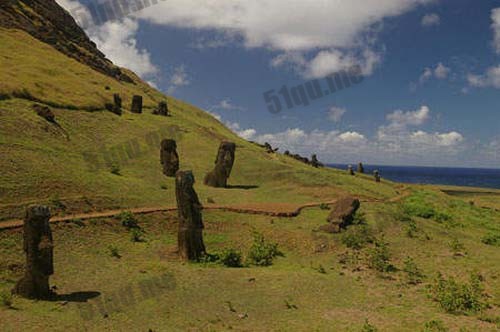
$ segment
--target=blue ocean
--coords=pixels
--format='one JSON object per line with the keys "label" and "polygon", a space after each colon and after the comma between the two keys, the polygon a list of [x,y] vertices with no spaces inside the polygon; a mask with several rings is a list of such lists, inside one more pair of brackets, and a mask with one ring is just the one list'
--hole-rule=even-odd
{"label": "blue ocean", "polygon": [[[387,166],[365,165],[365,173],[370,174],[375,170],[379,170],[382,177],[397,182],[417,184],[433,184],[478,187],[500,189],[500,169],[461,168],[427,167],[401,166]],[[334,164],[330,164],[329,167],[337,168],[347,170],[348,165]],[[357,165],[353,165],[355,170]]]}

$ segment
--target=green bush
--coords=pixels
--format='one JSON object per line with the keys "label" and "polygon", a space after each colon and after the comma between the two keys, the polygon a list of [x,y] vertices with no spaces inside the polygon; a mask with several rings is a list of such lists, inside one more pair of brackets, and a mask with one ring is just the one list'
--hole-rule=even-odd
{"label": "green bush", "polygon": [[115,175],[121,175],[121,170],[120,166],[116,163],[112,163],[110,167],[110,172]]}
{"label": "green bush", "polygon": [[274,259],[278,256],[283,256],[283,254],[279,251],[277,243],[267,242],[262,234],[257,232],[253,233],[254,240],[247,257],[248,263],[258,266],[268,266],[272,265]]}
{"label": "green bush", "polygon": [[413,238],[417,236],[418,232],[418,228],[416,223],[414,220],[410,220],[408,223],[407,227],[406,234],[409,238]]}
{"label": "green bush", "polygon": [[11,292],[7,291],[5,291],[0,293],[0,303],[5,307],[11,309],[13,308],[13,298]]}
{"label": "green bush", "polygon": [[230,248],[231,249],[226,249],[224,250],[218,255],[220,263],[227,267],[241,267],[243,266],[242,261],[242,255],[240,251]]}
{"label": "green bush", "polygon": [[407,275],[407,279],[409,284],[415,285],[421,283],[423,278],[424,278],[424,274],[422,272],[411,257],[407,257],[405,261],[404,262],[404,266],[403,270]]}
{"label": "green bush", "polygon": [[130,211],[127,211],[123,212],[118,215],[118,219],[120,219],[122,226],[123,226],[129,229],[136,228],[141,228],[138,226],[138,222],[134,214]]}
{"label": "green bush", "polygon": [[437,277],[433,285],[429,286],[430,296],[436,301],[437,301],[444,310],[449,313],[475,313],[480,311],[487,307],[486,302],[483,302],[484,296],[481,276],[473,273],[471,275],[469,283],[460,283],[453,278],[445,279],[440,273]]}
{"label": "green bush", "polygon": [[130,230],[131,240],[133,242],[142,242],[144,241],[143,237],[144,235],[144,231],[140,228],[133,228]]}
{"label": "green bush", "polygon": [[368,243],[374,243],[374,238],[373,233],[369,227],[365,225],[361,225],[359,226],[355,226],[348,228],[346,232],[342,236],[341,240],[343,244],[350,248],[357,250],[364,248]]}
{"label": "green bush", "polygon": [[464,254],[466,254],[466,252],[465,245],[455,238],[449,244],[449,246],[454,255],[457,256]]}
{"label": "green bush", "polygon": [[388,243],[383,240],[385,239],[375,240],[375,247],[370,250],[368,258],[369,259],[368,263],[371,268],[376,270],[380,272],[391,272],[395,270],[394,266],[390,262],[390,255],[388,247]]}
{"label": "green bush", "polygon": [[426,322],[424,327],[423,332],[445,332],[449,331],[448,328],[445,327],[443,322],[439,320],[431,320],[433,321]]}
{"label": "green bush", "polygon": [[357,211],[354,215],[353,218],[352,224],[355,225],[362,225],[366,224],[366,216],[364,212]]}
{"label": "green bush", "polygon": [[108,251],[111,257],[117,258],[121,258],[121,256],[117,247],[112,245],[109,245],[108,247]]}
{"label": "green bush", "polygon": [[319,207],[321,210],[328,210],[330,209],[328,204],[324,203],[321,203]]}
{"label": "green bush", "polygon": [[362,332],[377,332],[378,330],[377,328],[369,323],[368,319],[366,319],[361,331]]}
{"label": "green bush", "polygon": [[482,243],[493,246],[500,246],[500,234],[496,233],[491,233],[482,238]]}

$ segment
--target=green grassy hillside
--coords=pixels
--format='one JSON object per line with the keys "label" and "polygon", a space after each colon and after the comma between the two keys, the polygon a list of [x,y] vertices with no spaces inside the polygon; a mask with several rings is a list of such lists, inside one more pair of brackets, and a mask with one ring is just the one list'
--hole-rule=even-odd
{"label": "green grassy hillside", "polygon": [[[135,84],[123,83],[101,74],[60,53],[23,32],[0,29],[0,58],[2,70],[0,74],[0,93],[12,98],[0,101],[0,154],[0,168],[3,174],[0,178],[0,200],[4,218],[20,215],[16,206],[31,202],[52,200],[66,205],[66,211],[101,209],[113,207],[132,207],[172,205],[174,201],[172,188],[173,180],[162,176],[159,160],[159,140],[174,135],[177,140],[182,169],[192,169],[198,181],[197,190],[203,199],[210,197],[220,204],[256,202],[278,202],[305,203],[331,199],[346,191],[372,197],[390,197],[396,195],[393,184],[376,185],[371,178],[353,178],[339,171],[312,168],[285,156],[268,154],[259,146],[240,139],[214,118],[193,106],[169,97],[168,103],[173,116],[166,118],[151,114],[154,107],[166,97],[135,77]],[[218,146],[223,139],[237,142],[236,163],[229,183],[237,188],[229,190],[212,189],[201,185],[204,175],[212,168]],[[119,175],[112,174],[100,150],[113,151],[135,141],[141,146],[141,153],[135,156],[119,159]],[[59,126],[47,122],[32,110],[33,99],[51,105]],[[112,101],[112,93],[120,93],[126,110],[121,117],[104,110],[104,103]],[[143,114],[133,114],[128,111],[131,98],[135,94],[144,95],[145,110]],[[90,153],[99,163],[97,170],[85,160]]]}

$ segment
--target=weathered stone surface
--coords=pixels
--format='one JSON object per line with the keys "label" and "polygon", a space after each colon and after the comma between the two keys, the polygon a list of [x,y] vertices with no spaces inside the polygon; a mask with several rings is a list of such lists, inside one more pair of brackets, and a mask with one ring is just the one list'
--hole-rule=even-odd
{"label": "weathered stone surface", "polygon": [[381,182],[381,178],[380,174],[378,170],[375,170],[374,173],[374,177],[376,182],[379,183]]}
{"label": "weathered stone surface", "polygon": [[358,165],[357,172],[361,174],[364,174],[365,170],[364,172],[364,167],[362,163],[360,162]]}
{"label": "weathered stone surface", "polygon": [[346,197],[339,200],[335,205],[327,219],[328,224],[320,227],[320,230],[330,233],[339,233],[341,229],[347,227],[353,220],[355,213],[359,209],[360,205],[360,201],[352,197]]}
{"label": "weathered stone surface", "polygon": [[195,180],[192,171],[178,171],[176,175],[176,195],[179,221],[178,238],[178,246],[179,256],[184,260],[196,261],[200,259],[206,252],[203,240],[203,224],[201,210],[203,208],[193,187]]}
{"label": "weathered stone surface", "polygon": [[215,167],[213,171],[209,172],[206,176],[204,180],[205,185],[221,188],[227,187],[227,181],[230,176],[235,159],[235,153],[236,147],[235,143],[229,142],[222,142],[219,148],[217,156],[215,163]]}
{"label": "weathered stone surface", "polygon": [[165,101],[163,101],[159,103],[157,108],[153,111],[153,114],[158,115],[165,116],[169,116],[169,112],[167,102]]}
{"label": "weathered stone surface", "polygon": [[355,173],[352,165],[349,165],[348,168],[348,173],[353,176],[355,175]]}
{"label": "weathered stone surface", "polygon": [[48,207],[44,206],[32,206],[27,209],[24,221],[24,249],[26,256],[26,264],[24,277],[18,281],[12,292],[26,298],[35,299],[48,299],[51,295],[49,284],[49,276],[54,273],[53,260],[53,241],[49,223],[50,216],[50,211]]}
{"label": "weathered stone surface", "polygon": [[52,123],[56,123],[55,116],[54,114],[49,107],[43,106],[36,104],[35,103],[32,107],[39,116],[43,118],[47,121]]}
{"label": "weathered stone surface", "polygon": [[179,169],[179,157],[176,150],[177,146],[175,140],[170,139],[166,139],[161,142],[160,160],[163,167],[163,174],[169,177],[174,177]]}
{"label": "weathered stone surface", "polygon": [[134,95],[132,101],[131,112],[139,114],[142,113],[143,103],[143,97],[138,95]]}

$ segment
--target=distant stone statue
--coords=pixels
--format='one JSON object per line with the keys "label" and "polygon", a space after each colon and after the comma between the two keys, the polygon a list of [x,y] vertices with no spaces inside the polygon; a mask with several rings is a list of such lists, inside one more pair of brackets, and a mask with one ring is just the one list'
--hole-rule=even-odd
{"label": "distant stone statue", "polygon": [[176,150],[177,146],[175,140],[170,139],[166,139],[161,142],[160,160],[163,167],[163,174],[168,177],[175,177],[176,173],[179,169],[179,157]]}
{"label": "distant stone statue", "polygon": [[349,165],[348,168],[348,173],[353,176],[355,175],[355,173],[352,165]]}
{"label": "distant stone statue", "polygon": [[315,154],[313,154],[311,158],[311,162],[310,163],[313,167],[317,168],[321,166],[322,166],[322,165],[317,158],[317,155]]}
{"label": "distant stone statue", "polygon": [[376,182],[379,183],[381,182],[381,178],[380,174],[378,170],[375,170],[374,173],[374,177]]}
{"label": "distant stone statue", "polygon": [[112,112],[118,115],[121,115],[122,113],[122,99],[119,94],[114,93],[116,94],[113,95],[114,101]]}
{"label": "distant stone statue", "polygon": [[45,206],[32,206],[27,209],[24,221],[23,235],[24,239],[24,251],[26,255],[26,264],[24,277],[18,281],[12,292],[23,297],[31,299],[48,299],[51,295],[49,284],[49,277],[54,273],[53,260],[53,241],[49,223],[51,217],[49,208]]}
{"label": "distant stone statue", "polygon": [[227,181],[230,176],[235,159],[235,153],[236,147],[235,143],[229,142],[222,142],[220,145],[215,163],[215,167],[213,171],[209,172],[206,176],[204,180],[204,184],[212,187],[223,188],[227,187]]}
{"label": "distant stone statue", "polygon": [[138,114],[142,113],[143,103],[143,97],[138,95],[134,95],[132,101],[131,112],[134,113],[138,113]]}
{"label": "distant stone statue", "polygon": [[165,101],[163,101],[159,103],[157,108],[153,111],[153,114],[158,115],[165,116],[169,116],[169,112],[167,102]]}
{"label": "distant stone statue", "polygon": [[278,151],[280,149],[278,148],[274,149],[269,143],[265,142],[264,146],[265,148],[267,153],[274,153]]}
{"label": "distant stone statue", "polygon": [[357,172],[361,174],[365,174],[363,173],[365,172],[363,164],[360,162],[358,165]]}
{"label": "distant stone statue", "polygon": [[328,224],[320,227],[320,230],[330,233],[339,233],[341,229],[346,227],[352,223],[355,214],[360,206],[360,201],[352,197],[346,197],[339,200],[335,205],[327,219]]}
{"label": "distant stone statue", "polygon": [[201,210],[203,208],[193,187],[195,180],[192,171],[178,171],[176,175],[176,195],[179,221],[178,236],[178,247],[179,255],[183,260],[196,261],[200,259],[206,252],[203,240],[203,226]]}

